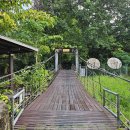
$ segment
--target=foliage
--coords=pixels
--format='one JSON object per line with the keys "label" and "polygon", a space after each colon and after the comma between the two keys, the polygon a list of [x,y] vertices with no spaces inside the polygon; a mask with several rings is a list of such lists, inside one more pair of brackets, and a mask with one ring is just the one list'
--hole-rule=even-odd
{"label": "foliage", "polygon": [[130,55],[126,52],[120,49],[116,50],[118,51],[113,52],[113,55],[122,60],[124,64],[125,63],[127,66],[130,62]]}
{"label": "foliage", "polygon": [[[73,1],[59,0],[48,0],[46,1],[40,0],[37,2],[36,0],[34,5],[38,3],[40,7],[36,6],[34,8],[39,10],[38,11],[31,9],[22,11],[18,11],[13,17],[17,25],[17,29],[4,34],[21,41],[35,46],[41,48],[39,55],[40,59],[42,59],[48,55],[49,51],[56,46],[64,45],[77,46],[79,50],[81,56],[85,58],[93,57],[98,58],[102,61],[104,61],[108,58],[115,56],[121,59],[123,58],[117,54],[119,49],[123,50],[124,52],[129,50],[129,44],[130,39],[128,37],[130,32],[129,29],[129,11],[130,9],[129,4],[129,0],[122,0],[118,1],[116,0],[112,1],[112,0],[108,1],[104,0],[105,1],[99,0],[96,1],[92,0],[80,1],[71,0]],[[20,5],[29,3],[29,1],[25,0],[23,4],[20,1]],[[15,5],[19,8],[17,1]],[[48,49],[42,49],[47,47],[48,45]],[[130,56],[127,55],[127,60]],[[45,6],[40,6],[40,4],[43,5]],[[125,62],[127,61],[122,60]],[[13,3],[12,6],[13,9]]]}
{"label": "foliage", "polygon": [[26,92],[33,93],[38,90],[42,92],[47,87],[48,83],[47,84],[48,80],[47,77],[49,77],[48,71],[45,68],[44,70],[44,66],[39,64],[38,64],[36,65],[30,69],[25,70],[24,69],[21,73],[14,76],[13,85],[14,83],[14,89],[16,90],[20,88],[25,88]]}
{"label": "foliage", "polygon": [[[48,86],[49,83],[52,79],[54,75],[44,68],[44,65],[40,64],[35,64],[37,65],[33,65],[30,69],[30,67],[22,70],[18,73],[13,75],[14,76],[12,80],[10,81],[6,80],[8,81],[4,81],[2,82],[1,80],[0,87],[0,100],[3,100],[7,105],[9,109],[10,112],[11,110],[11,103],[9,98],[8,97],[8,96],[16,93],[23,88],[24,88],[27,96],[24,98],[28,98],[34,95],[35,96],[39,93],[43,92],[44,91],[45,91]],[[10,86],[10,82],[13,86],[13,88],[8,89],[6,88]],[[17,103],[14,105],[18,105]]]}
{"label": "foliage", "polygon": [[9,95],[10,95],[14,92],[12,90],[8,89],[8,87],[10,84],[10,82],[8,81],[3,81],[5,82],[1,82],[0,85],[0,100],[4,101],[7,105],[9,110],[11,110],[11,107],[10,102],[8,96]]}
{"label": "foliage", "polygon": [[8,33],[6,33],[6,35],[13,38],[23,42],[34,46],[39,48],[39,58],[42,59],[50,53],[50,48],[51,44],[56,43],[54,42],[60,41],[62,40],[62,36],[56,34],[51,33],[52,28],[53,29],[57,22],[57,18],[52,16],[51,15],[46,13],[46,12],[29,9],[16,14],[15,17],[15,19],[17,23],[17,29]]}
{"label": "foliage", "polygon": [[0,95],[0,100],[5,101],[3,102],[8,103],[9,99],[8,100],[8,96],[1,94]]}
{"label": "foliage", "polygon": [[1,0],[0,3],[0,11],[5,12],[10,12],[8,11],[16,12],[22,9],[23,9],[23,5],[27,5],[26,6],[32,3],[31,2],[30,0],[13,0],[7,1],[5,0]]}
{"label": "foliage", "polygon": [[67,42],[69,44],[75,46],[77,46],[81,52],[80,56],[81,55],[86,58],[90,57],[94,57],[99,58],[104,61],[105,59],[109,58],[114,55],[113,54],[112,52],[116,51],[120,48],[124,50],[130,44],[128,44],[130,40],[128,37],[130,32],[129,29],[129,20],[130,18],[128,14],[129,14],[130,8],[129,4],[129,0],[119,0],[121,1],[115,0],[108,0],[110,1],[104,0],[105,1],[100,0],[94,1],[96,0],[85,0],[87,1],[81,0],[76,1],[74,0],[69,1],[63,0],[48,0],[46,1],[41,0],[41,2],[43,1],[44,6],[42,10],[44,10],[50,12],[58,17],[58,23],[55,29],[58,32],[63,35],[63,44]]}
{"label": "foliage", "polygon": [[[70,1],[62,0],[53,0],[42,1],[44,0],[35,1],[33,2],[43,5],[45,5],[40,7],[40,8],[36,6],[35,9],[41,9],[41,11],[37,11],[32,9],[28,10],[21,10],[24,4],[28,5],[30,2],[29,0],[21,1],[17,1],[9,2],[8,8],[4,8],[7,6],[7,2],[2,2],[3,6],[1,8],[3,12],[9,12],[9,14],[15,21],[16,26],[17,24],[17,29],[4,34],[11,37],[26,43],[43,49],[42,50],[39,55],[41,59],[46,55],[48,55],[48,48],[47,53],[43,47],[43,45],[46,49],[47,45],[50,48],[56,44],[63,45],[67,44],[73,46],[77,46],[81,54],[79,54],[85,58],[92,57],[100,58],[102,62],[103,61],[112,56],[120,49],[127,52],[130,48],[128,44],[130,40],[128,36],[130,32],[129,29],[129,12],[130,8],[129,4],[129,0],[122,0],[118,1],[116,0],[112,1],[112,0],[108,1],[104,0],[105,1],[99,0],[96,1],[92,0],[85,0],[87,1],[80,0],[76,1],[74,0]],[[15,13],[13,16],[11,13],[11,9],[15,9]],[[17,11],[18,8],[21,11]],[[122,57],[118,57],[122,59]],[[48,14],[51,13],[52,15]]]}
{"label": "foliage", "polygon": [[18,1],[13,0],[9,1],[3,1],[5,0],[1,1],[0,2],[0,33],[3,34],[6,32],[9,32],[13,30],[14,29],[16,29],[16,22],[13,17],[15,13],[16,14],[18,12],[22,11],[23,7],[23,5],[27,5],[26,6],[32,3],[31,2],[30,0],[23,0],[25,1],[17,0]]}
{"label": "foliage", "polygon": [[[107,76],[103,75],[100,75],[100,80],[101,86],[114,92],[118,93],[120,96],[121,107],[121,111],[129,120],[130,118],[130,111],[129,113],[130,107],[130,103],[129,105],[130,97],[130,83],[121,79],[114,77]],[[95,92],[96,98],[101,104],[102,102],[100,94],[100,84],[96,83],[99,82],[99,76],[94,76],[93,79],[92,78],[91,76],[85,79],[88,85],[88,86],[86,85],[85,87],[88,92],[93,95],[93,92]],[[108,95],[107,94],[107,98],[109,97],[112,103],[113,101],[114,103],[114,98],[112,96]],[[82,77],[82,82],[84,82],[84,80]],[[96,81],[93,84],[93,81],[92,80]],[[93,90],[93,86],[94,84],[94,89]],[[102,93],[102,90],[101,91]]]}
{"label": "foliage", "polygon": [[11,29],[15,29],[16,27],[15,21],[5,12],[3,13],[4,12],[0,12],[0,29],[1,27],[0,32],[4,32],[6,30],[7,31],[11,31]]}

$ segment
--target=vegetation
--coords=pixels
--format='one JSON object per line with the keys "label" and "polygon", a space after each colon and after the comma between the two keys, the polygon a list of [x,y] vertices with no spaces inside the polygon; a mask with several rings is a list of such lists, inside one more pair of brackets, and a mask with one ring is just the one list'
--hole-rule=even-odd
{"label": "vegetation", "polygon": [[[102,93],[103,95],[103,88],[105,88],[112,91],[113,92],[115,92],[119,94],[120,96],[120,109],[123,114],[130,120],[130,103],[129,105],[130,97],[130,82],[125,81],[116,77],[104,75],[96,75],[98,76],[94,75],[96,76],[90,76],[87,78],[83,78],[81,79],[84,84],[85,82],[85,89],[94,97],[102,104],[103,102]],[[116,97],[111,94],[106,94],[106,98],[111,101],[106,103],[111,110],[113,110],[113,112],[116,112],[115,107],[116,106],[112,106],[111,103],[116,103]],[[123,118],[122,115],[121,118]]]}
{"label": "vegetation", "polygon": [[[59,47],[76,47],[79,49],[80,55],[85,59],[92,57],[98,58],[103,64],[109,58],[114,56],[122,60],[123,65],[130,65],[130,37],[129,39],[130,31],[130,0],[34,0],[34,7],[31,0],[12,0],[7,2],[3,0],[4,1],[0,1],[0,35],[4,35],[25,43],[39,48],[38,57],[38,62],[43,61],[49,56],[53,53],[54,49]],[[14,85],[16,87],[14,88],[25,87],[30,94],[39,88],[41,90],[45,89],[42,87],[43,82],[43,78],[48,75],[48,71],[44,67],[36,69],[23,71],[20,75],[15,75]],[[120,94],[120,95],[127,100],[121,100],[121,107],[126,116],[130,117],[130,113],[128,112],[130,108],[130,104],[125,101],[130,101],[129,89],[126,83],[119,80],[118,79],[118,83],[115,78],[109,78],[109,80],[107,76],[101,76],[102,81],[103,85],[116,92]],[[22,63],[16,60],[15,70],[19,69],[34,63],[34,57],[29,55],[23,54],[25,55],[14,55],[15,59],[22,59]],[[2,92],[5,85],[0,86],[0,100],[5,100],[3,101],[8,102],[6,94],[11,91]],[[8,67],[7,63],[2,62],[2,66],[6,73]],[[8,56],[2,55],[0,58],[4,58]],[[118,86],[120,81],[123,86]],[[97,77],[94,77],[94,80],[97,80]],[[69,61],[70,57],[67,57]],[[45,75],[42,74],[45,72]],[[91,84],[89,80],[90,86]],[[91,92],[91,88],[89,87]],[[46,87],[46,81],[45,84]]]}
{"label": "vegetation", "polygon": [[[26,103],[30,102],[30,99],[34,99],[33,98],[38,96],[38,95],[46,90],[50,82],[53,78],[54,77],[54,73],[51,71],[45,69],[44,64],[36,64],[36,65],[26,68],[13,75],[13,79],[9,80],[5,80],[9,78],[9,76],[5,79],[1,79],[0,88],[0,100],[2,100],[6,103],[7,103],[9,110],[11,110],[11,102],[8,97],[13,94],[14,95],[18,92],[24,88],[25,90],[26,96],[25,94]],[[13,87],[11,88],[9,87],[12,83]],[[16,105],[18,105],[17,102]]]}
{"label": "vegetation", "polygon": [[[92,0],[70,0],[72,1],[66,0],[45,0],[47,1],[39,0],[39,2],[35,0],[36,1],[35,8],[37,8],[43,10],[57,16],[58,18],[58,24],[55,28],[58,33],[63,36],[63,43],[67,42],[69,44],[78,46],[78,48],[82,50],[81,55],[85,57],[83,58],[94,57],[99,58],[103,61],[112,56],[116,56],[119,55],[112,52],[117,52],[121,50],[124,52],[129,50],[129,46],[128,44],[130,39],[128,37],[130,32],[129,31],[129,0],[108,0],[110,1],[104,0],[105,1],[99,0],[96,1]],[[39,8],[38,6],[40,2],[44,4]]]}
{"label": "vegetation", "polygon": [[129,64],[129,52],[130,48],[128,43],[130,42],[129,35],[130,34],[129,27],[129,8],[130,10],[129,4],[129,0],[119,0],[121,1],[116,0],[112,1],[112,0],[107,1],[97,0],[98,1],[90,0],[77,0],[79,1],[74,0],[70,1],[62,0],[48,0],[44,1],[42,0],[34,1],[34,7],[31,9],[24,9],[25,6],[31,5],[31,0],[27,0],[23,1],[17,1],[9,2],[7,8],[7,2],[3,0],[1,4],[0,17],[0,26],[1,28],[0,33],[4,35],[8,36],[40,48],[41,50],[39,55],[42,59],[47,56],[48,53],[52,51],[53,46],[58,45],[58,46],[62,45],[66,45],[77,46],[81,50],[82,50],[80,55],[84,56],[84,58],[93,57],[98,58],[102,61],[106,61],[108,57],[115,56],[122,60],[124,64]]}

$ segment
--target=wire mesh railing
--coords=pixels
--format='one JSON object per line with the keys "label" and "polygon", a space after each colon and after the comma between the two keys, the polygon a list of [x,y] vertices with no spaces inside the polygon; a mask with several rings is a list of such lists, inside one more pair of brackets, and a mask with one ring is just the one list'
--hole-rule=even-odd
{"label": "wire mesh railing", "polygon": [[[110,112],[117,118],[119,128],[120,127],[125,127],[129,129],[130,129],[130,82],[129,80],[122,77],[106,70],[103,68],[95,69],[91,69],[87,67],[87,64],[91,65],[87,61],[80,57],[80,60],[85,63],[83,64],[86,66],[83,66],[79,67],[79,77],[81,81],[85,87],[88,92],[99,102]],[[81,69],[85,71],[81,73],[80,74]]]}
{"label": "wire mesh railing", "polygon": [[[11,74],[1,77],[0,78],[0,95],[6,95],[9,99],[8,105],[11,106],[10,109],[11,116],[12,128],[12,130],[14,126],[18,119],[22,113],[25,107],[27,106],[36,98],[47,89],[47,88],[53,80],[54,79],[56,74],[54,68],[51,67],[51,68],[48,67],[49,62],[51,62],[51,64],[54,64],[54,55],[44,61],[31,66],[29,66],[25,68]],[[13,78],[10,78],[11,77]]]}

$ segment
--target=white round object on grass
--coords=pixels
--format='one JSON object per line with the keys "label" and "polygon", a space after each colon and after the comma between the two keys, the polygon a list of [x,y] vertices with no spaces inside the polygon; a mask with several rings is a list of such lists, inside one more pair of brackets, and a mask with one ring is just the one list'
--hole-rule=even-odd
{"label": "white round object on grass", "polygon": [[94,58],[89,58],[91,59],[88,59],[87,63],[87,67],[90,69],[99,69],[100,67],[100,61],[98,59]]}
{"label": "white round object on grass", "polygon": [[109,59],[108,59],[107,63],[110,68],[115,69],[120,69],[122,66],[122,62],[117,58],[113,57]]}

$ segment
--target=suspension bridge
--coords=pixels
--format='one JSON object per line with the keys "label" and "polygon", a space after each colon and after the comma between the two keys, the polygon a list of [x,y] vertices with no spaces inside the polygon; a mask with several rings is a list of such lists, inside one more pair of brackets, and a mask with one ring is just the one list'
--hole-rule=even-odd
{"label": "suspension bridge", "polygon": [[[29,71],[28,76],[35,73],[33,72],[40,68],[47,68],[48,75],[44,69],[43,74],[36,73],[37,80],[35,80],[30,76],[34,80],[31,80],[32,84],[30,84],[35,91],[30,90],[23,86],[20,90],[14,92],[14,94],[11,98],[12,102],[12,110],[11,115],[12,129],[15,130],[25,129],[26,130],[84,130],[115,130],[121,126],[125,127],[129,129],[127,122],[129,121],[123,114],[120,110],[120,98],[119,94],[111,91],[103,87],[100,78],[101,74],[98,72],[112,76],[117,78],[121,78],[120,77],[107,71],[103,69],[91,70],[85,66],[85,75],[81,77],[79,64],[80,60],[86,64],[87,63],[83,58],[79,57],[78,50],[74,48],[69,49],[56,49],[55,54],[45,61],[11,74],[0,79],[5,86],[8,80],[12,86],[15,85],[16,78],[7,79],[11,76],[14,77],[14,75],[24,76],[23,72]],[[58,57],[61,52],[64,53],[71,53],[75,54],[75,66],[68,70],[63,69],[59,64],[59,57]],[[43,92],[39,86],[47,86],[48,86],[47,90]],[[93,78],[95,73],[97,73],[99,78],[98,81]],[[111,95],[115,98],[115,102],[107,96],[107,94]],[[48,66],[54,62],[54,70],[52,66],[50,70]],[[42,75],[45,75],[41,82],[39,79]],[[110,103],[113,107],[108,107]],[[84,86],[87,86],[87,92],[86,90]],[[38,84],[34,83],[39,80]],[[89,78],[91,79],[91,83],[89,82]],[[100,97],[100,103],[98,102]],[[50,64],[47,63],[50,62]]]}
{"label": "suspension bridge", "polygon": [[54,130],[52,129],[61,130],[61,129],[76,130],[74,129],[81,130],[85,129],[88,130],[115,130],[117,127],[117,122],[114,116],[113,116],[109,113],[90,96],[87,94],[79,80],[78,80],[76,75],[74,71],[72,70],[60,70],[54,81],[53,81],[46,92],[40,96],[25,109],[21,116],[18,120],[14,128],[15,129],[24,128],[24,126],[27,130],[38,129],[36,130],[50,129]]}

